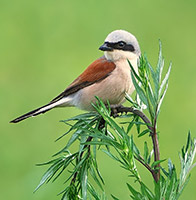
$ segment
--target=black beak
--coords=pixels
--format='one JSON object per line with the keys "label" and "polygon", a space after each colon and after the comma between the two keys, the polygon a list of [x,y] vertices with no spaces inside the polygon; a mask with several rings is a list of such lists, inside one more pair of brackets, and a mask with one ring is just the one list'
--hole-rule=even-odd
{"label": "black beak", "polygon": [[104,51],[113,51],[113,48],[108,46],[107,42],[106,44],[105,42],[103,45],[99,47],[99,50]]}

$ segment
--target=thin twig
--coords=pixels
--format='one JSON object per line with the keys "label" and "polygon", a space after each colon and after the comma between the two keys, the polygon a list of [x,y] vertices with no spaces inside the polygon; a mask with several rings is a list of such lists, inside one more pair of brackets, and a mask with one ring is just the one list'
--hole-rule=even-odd
{"label": "thin twig", "polygon": [[121,105],[117,105],[119,106],[111,107],[111,108],[113,112],[112,115],[114,114],[114,116],[119,113],[126,113],[130,112],[138,116],[144,121],[151,132],[153,132],[153,129],[152,124],[148,118],[144,113],[139,110],[136,109],[132,107],[125,107]]}
{"label": "thin twig", "polygon": [[[160,159],[159,145],[158,140],[156,129],[155,125],[154,128],[154,130],[152,136],[151,134],[153,144],[154,154],[154,161],[159,161]],[[160,178],[160,163],[159,163],[154,167],[157,168],[158,168],[156,174],[156,180],[155,180],[157,183]]]}
{"label": "thin twig", "polygon": [[[111,107],[112,111],[112,116],[118,116],[118,113],[126,113],[130,112],[138,116],[145,122],[147,126],[150,131],[150,135],[152,139],[154,154],[154,161],[156,161],[160,160],[160,156],[159,147],[158,139],[156,129],[156,118],[155,116],[155,120],[153,124],[151,122],[148,118],[143,112],[132,107],[125,107],[121,105],[113,107]],[[141,160],[137,159],[140,163],[144,165],[151,173],[155,181],[158,182],[160,178],[160,163],[154,167],[155,169],[152,169],[148,164],[148,166],[143,162]],[[156,170],[157,166],[158,168],[158,170]]]}
{"label": "thin twig", "polygon": [[144,166],[152,175],[155,181],[156,177],[156,174],[154,170],[150,167],[151,166],[144,162],[144,161],[142,157],[138,158],[135,156],[133,157]]}

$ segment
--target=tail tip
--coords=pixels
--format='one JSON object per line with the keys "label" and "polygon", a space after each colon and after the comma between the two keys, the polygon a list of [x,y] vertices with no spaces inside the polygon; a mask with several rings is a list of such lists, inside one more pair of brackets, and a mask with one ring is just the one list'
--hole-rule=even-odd
{"label": "tail tip", "polygon": [[12,120],[8,123],[17,123],[19,121],[16,119]]}

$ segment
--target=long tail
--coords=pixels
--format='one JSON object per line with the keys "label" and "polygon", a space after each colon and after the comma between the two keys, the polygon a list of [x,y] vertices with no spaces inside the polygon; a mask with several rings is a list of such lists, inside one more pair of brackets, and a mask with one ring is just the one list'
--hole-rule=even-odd
{"label": "long tail", "polygon": [[39,115],[40,114],[44,113],[50,110],[55,107],[63,105],[64,106],[69,106],[69,104],[67,104],[69,100],[70,99],[65,98],[58,101],[54,102],[51,102],[43,106],[38,108],[23,115],[9,122],[12,123],[17,123],[30,117]]}

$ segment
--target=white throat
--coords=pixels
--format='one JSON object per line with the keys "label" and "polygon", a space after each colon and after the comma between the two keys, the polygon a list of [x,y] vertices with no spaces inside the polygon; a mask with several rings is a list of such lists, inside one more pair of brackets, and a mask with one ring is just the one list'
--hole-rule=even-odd
{"label": "white throat", "polygon": [[112,51],[105,51],[104,54],[107,60],[109,60],[113,62],[117,62],[116,61],[127,59],[125,60],[129,59],[130,61],[134,60],[138,60],[139,58],[139,56],[134,53],[130,52],[130,51],[114,50]]}

